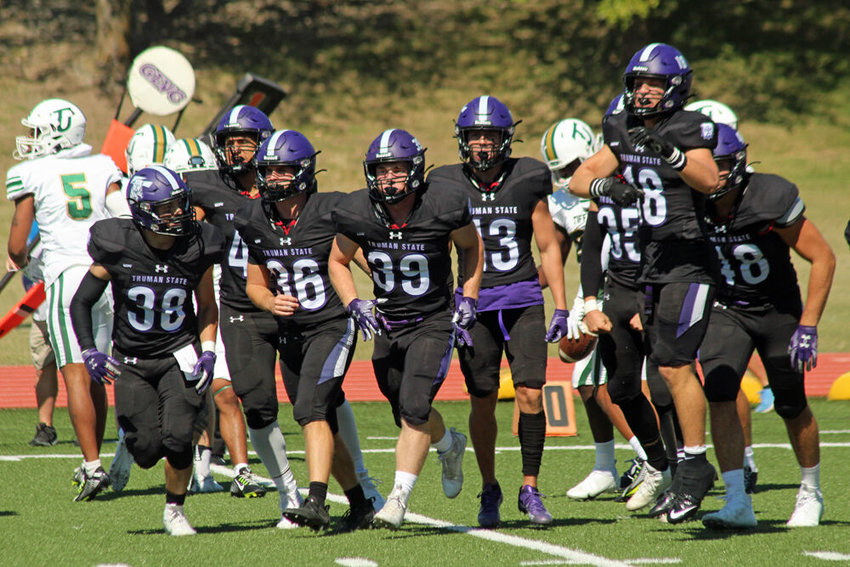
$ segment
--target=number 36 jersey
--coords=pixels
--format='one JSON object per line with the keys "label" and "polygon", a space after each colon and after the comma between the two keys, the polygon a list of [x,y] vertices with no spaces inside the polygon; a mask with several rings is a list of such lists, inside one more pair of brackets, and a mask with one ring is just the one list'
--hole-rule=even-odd
{"label": "number 36 jersey", "polygon": [[221,260],[224,253],[224,238],[216,228],[204,223],[197,223],[197,231],[194,235],[177,238],[173,247],[167,251],[155,250],[148,245],[131,219],[116,218],[99,221],[92,226],[88,249],[93,260],[104,267],[111,275],[115,317],[113,331],[113,342],[122,353],[143,357],[160,357],[193,342],[198,337],[198,325],[193,300],[193,292],[208,268]]}
{"label": "number 36 jersey", "polygon": [[307,201],[294,226],[287,232],[283,227],[271,222],[263,208],[268,206],[260,201],[250,201],[243,205],[235,219],[236,230],[248,247],[250,263],[264,266],[270,271],[272,291],[296,297],[301,307],[290,317],[279,317],[278,322],[284,324],[290,323],[300,326],[314,325],[330,320],[347,316],[339,298],[330,283],[328,276],[328,259],[336,232],[330,214],[339,204],[345,193],[313,193]]}
{"label": "number 36 jersey", "polygon": [[332,215],[338,231],[358,244],[362,249],[372,273],[374,294],[378,301],[378,311],[394,321],[407,320],[449,309],[451,302],[452,277],[450,247],[450,232],[469,224],[472,220],[467,197],[462,193],[441,191],[438,186],[426,185],[407,222],[400,228],[391,228],[365,189],[349,194]]}

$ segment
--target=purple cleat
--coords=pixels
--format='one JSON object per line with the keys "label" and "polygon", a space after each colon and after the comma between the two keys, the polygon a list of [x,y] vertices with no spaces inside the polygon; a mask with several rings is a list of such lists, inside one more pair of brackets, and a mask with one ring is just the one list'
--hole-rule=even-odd
{"label": "purple cleat", "polygon": [[479,525],[483,528],[496,528],[500,522],[500,512],[499,508],[503,501],[502,492],[498,483],[494,484],[485,484],[482,489],[481,493],[478,495],[481,501],[478,517]]}
{"label": "purple cleat", "polygon": [[518,504],[518,508],[520,512],[527,513],[532,524],[541,525],[549,525],[552,521],[552,517],[542,502],[540,494],[536,488],[529,485],[523,485],[519,491]]}

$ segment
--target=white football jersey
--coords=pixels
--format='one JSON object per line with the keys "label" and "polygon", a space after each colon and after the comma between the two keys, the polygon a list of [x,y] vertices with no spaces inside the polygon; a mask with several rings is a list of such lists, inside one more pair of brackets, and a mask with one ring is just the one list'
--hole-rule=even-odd
{"label": "white football jersey", "polygon": [[548,203],[550,214],[555,224],[564,229],[567,235],[574,239],[576,233],[583,232],[587,219],[587,214],[590,203],[589,199],[580,198],[570,193],[564,188],[555,191],[548,196]]}
{"label": "white football jersey", "polygon": [[87,251],[89,229],[96,221],[110,217],[105,205],[106,191],[110,184],[121,181],[121,173],[110,157],[100,154],[90,156],[91,146],[81,144],[56,154],[22,162],[11,168],[7,174],[6,186],[8,199],[14,201],[26,195],[33,195],[35,211],[41,237],[42,257],[45,286],[50,286],[63,271],[74,265],[89,265],[92,261]]}

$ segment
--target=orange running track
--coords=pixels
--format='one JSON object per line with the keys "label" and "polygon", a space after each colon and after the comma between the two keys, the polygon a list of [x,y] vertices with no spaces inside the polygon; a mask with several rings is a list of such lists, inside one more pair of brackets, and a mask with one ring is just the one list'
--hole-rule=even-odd
{"label": "orange running track", "polygon": [[[0,366],[0,409],[17,408],[35,408],[35,374],[32,366]],[[806,386],[808,395],[818,397],[826,396],[834,380],[850,369],[850,353],[825,353],[819,355],[817,368],[806,374]],[[345,379],[344,388],[348,401],[383,401],[384,399],[377,386],[370,361],[353,361]],[[464,400],[469,398],[464,389],[463,380],[457,360],[453,360],[447,379],[437,395],[437,400]],[[550,357],[547,374],[547,381],[570,381],[573,365],[563,363],[558,359]],[[67,407],[67,396],[62,379],[56,406]],[[283,402],[288,400],[278,373],[277,388],[278,399]],[[112,386],[106,386],[110,405],[114,404]]]}

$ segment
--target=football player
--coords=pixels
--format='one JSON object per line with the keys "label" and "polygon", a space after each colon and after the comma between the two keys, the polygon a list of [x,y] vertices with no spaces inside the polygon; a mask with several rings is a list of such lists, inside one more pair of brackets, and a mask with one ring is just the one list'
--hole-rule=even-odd
{"label": "football player", "polygon": [[[699,357],[705,377],[705,392],[710,404],[712,435],[726,490],[726,503],[720,511],[703,516],[705,526],[724,528],[749,528],[757,526],[751,500],[745,492],[743,468],[744,446],[743,431],[737,417],[735,401],[742,377],[754,350],[760,352],[775,399],[775,410],[783,419],[803,477],[793,513],[787,523],[789,527],[817,526],[823,514],[823,498],[819,483],[819,437],[817,423],[806,400],[804,373],[817,365],[817,325],[823,313],[833,278],[836,257],[814,224],[804,216],[805,207],[794,184],[778,176],[747,172],[746,145],[742,136],[732,128],[722,124],[718,126],[718,143],[714,153],[720,173],[720,188],[712,194],[707,216],[711,239],[723,269],[717,297]],[[789,248],[811,264],[806,300],[803,304]]]}
{"label": "football player", "polygon": [[[715,477],[715,470],[705,457],[705,397],[692,365],[706,329],[715,287],[716,261],[706,236],[703,216],[705,197],[717,188],[718,173],[711,152],[716,143],[716,126],[705,115],[681,109],[691,91],[692,71],[684,56],[671,45],[653,43],[639,50],[628,63],[624,75],[624,112],[613,113],[603,126],[604,146],[577,169],[569,188],[577,196],[608,196],[618,205],[628,206],[640,199],[641,228],[640,233],[641,272],[639,282],[645,286],[642,327],[647,334],[651,362],[657,365],[673,397],[682,431],[685,459],[677,468],[666,518],[671,523],[683,522],[695,513]],[[653,466],[653,477],[665,474]],[[658,488],[670,481],[658,477]],[[641,440],[648,455],[651,449]],[[609,390],[614,395],[610,379]]]}
{"label": "football player", "polygon": [[281,336],[280,357],[284,384],[293,407],[293,414],[304,434],[310,483],[308,496],[303,506],[284,510],[283,515],[295,523],[320,531],[329,527],[330,519],[325,503],[331,470],[349,499],[350,508],[343,520],[341,531],[351,531],[370,526],[374,511],[357,478],[352,459],[339,433],[336,410],[342,391],[342,383],[354,352],[356,334],[355,321],[349,317],[328,280],[327,261],[336,232],[330,215],[344,197],[344,193],[317,193],[316,151],[305,135],[293,130],[276,131],[259,147],[256,158],[257,182],[262,201],[247,201],[234,219],[237,231],[250,250],[246,292],[256,306],[275,315]]}
{"label": "football player", "polygon": [[[192,470],[192,441],[195,422],[207,411],[205,392],[212,380],[218,311],[213,294],[212,267],[224,254],[224,238],[216,228],[195,222],[190,191],[178,174],[159,165],[137,171],[130,180],[126,192],[133,219],[114,218],[101,221],[92,225],[88,250],[93,261],[71,302],[73,324],[92,383],[102,384],[115,380],[115,410],[128,449],[139,466],[148,470],[165,457],[166,504],[163,515],[164,530],[175,537],[196,534],[182,510]],[[116,315],[113,337],[113,357],[96,347],[92,332],[92,310],[111,281]],[[192,301],[193,293],[198,305],[197,315]]]}
{"label": "football player", "polygon": [[[474,320],[482,267],[481,243],[470,214],[468,200],[464,195],[425,183],[425,150],[411,134],[398,128],[384,131],[369,146],[364,163],[367,188],[350,194],[332,213],[338,233],[328,264],[333,287],[367,339],[376,334],[372,362],[381,393],[389,400],[396,425],[402,429],[396,447],[396,468],[394,486],[372,523],[378,527],[399,528],[403,522],[409,499],[432,443],[442,463],[442,485],[447,498],[455,498],[462,489],[463,475],[462,464],[467,438],[453,428],[447,429],[439,412],[431,404],[446,376],[456,339],[469,341],[468,329]],[[376,301],[359,299],[349,265],[359,250],[363,252],[372,275]],[[453,243],[461,254],[460,279],[463,289],[452,314],[452,274],[449,248]]]}
{"label": "football player", "polygon": [[142,168],[154,165],[163,165],[168,150],[175,141],[175,136],[169,129],[161,125],[145,124],[136,130],[128,143],[125,154],[129,177]]}
{"label": "football player", "polygon": [[[43,271],[48,307],[48,336],[68,391],[69,413],[85,461],[74,474],[74,482],[78,487],[77,501],[90,500],[110,485],[108,474],[103,470],[99,456],[106,423],[107,400],[104,386],[91,382],[86,372],[82,353],[72,329],[69,308],[73,294],[92,262],[85,248],[90,228],[96,221],[110,217],[109,203],[125,201],[120,190],[121,173],[109,156],[91,155],[92,147],[83,142],[86,126],[86,117],[77,105],[62,99],[47,99],[36,105],[22,123],[29,133],[17,137],[14,158],[25,161],[9,169],[6,182],[7,198],[16,203],[8,243],[8,253],[13,263],[22,268],[28,264],[27,239],[34,220],[38,222],[41,236]],[[112,308],[107,294],[95,305],[93,313],[96,343],[102,351],[108,350],[112,324]]]}
{"label": "football player", "polygon": [[[470,330],[472,344],[461,344],[459,351],[460,364],[470,396],[470,433],[483,483],[478,521],[483,528],[499,525],[502,492],[495,473],[495,443],[498,425],[495,418],[501,358],[504,352],[509,362],[519,410],[519,437],[522,455],[522,479],[517,506],[535,524],[549,524],[553,519],[543,504],[537,488],[537,481],[545,440],[546,419],[543,410],[542,393],[548,356],[546,342],[557,342],[566,333],[568,312],[565,301],[561,255],[547,201],[552,189],[549,170],[540,161],[530,158],[510,159],[512,141],[516,125],[508,108],[494,96],[480,96],[465,104],[456,120],[455,133],[462,163],[438,168],[429,175],[429,183],[448,193],[457,193],[472,201],[471,213],[484,243],[485,265],[476,325]],[[547,332],[545,326],[543,297],[531,248],[532,236],[536,240],[540,253],[542,268],[556,307]]]}
{"label": "football player", "polygon": [[[620,481],[616,467],[613,426],[627,439],[637,454],[632,463],[646,461],[646,454],[629,427],[619,407],[612,403],[608,393],[607,374],[598,357],[598,352],[595,348],[589,356],[575,363],[572,378],[572,387],[578,390],[586,411],[596,451],[594,468],[585,479],[567,491],[567,497],[579,500],[591,499],[607,491],[616,490],[621,484],[630,485],[633,477]],[[568,191],[569,182],[574,172],[582,162],[595,153],[597,146],[597,137],[585,122],[571,118],[554,123],[541,138],[541,153],[552,175],[552,181],[556,189],[548,198],[549,210],[556,229],[555,235],[561,250],[561,260],[565,263],[571,247],[575,244],[577,260],[581,259],[582,241],[591,201],[574,196]],[[580,285],[568,319],[567,338],[578,339],[586,327],[582,320],[584,316],[584,294]],[[541,287],[547,286],[543,269],[538,269]],[[607,264],[607,249],[602,252],[604,258],[603,263]]]}

